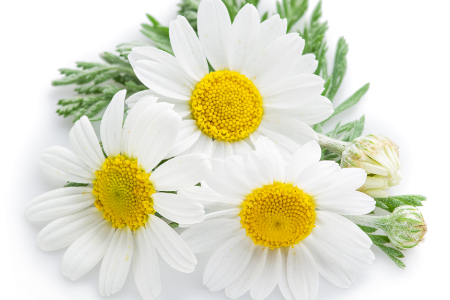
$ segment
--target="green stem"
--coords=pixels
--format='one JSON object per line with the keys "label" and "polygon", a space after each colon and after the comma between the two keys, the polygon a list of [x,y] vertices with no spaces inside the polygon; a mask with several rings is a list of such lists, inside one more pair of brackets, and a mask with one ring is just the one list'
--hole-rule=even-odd
{"label": "green stem", "polygon": [[321,147],[326,149],[336,154],[341,155],[342,153],[351,143],[337,140],[331,138],[325,135],[317,133],[319,140],[318,142]]}

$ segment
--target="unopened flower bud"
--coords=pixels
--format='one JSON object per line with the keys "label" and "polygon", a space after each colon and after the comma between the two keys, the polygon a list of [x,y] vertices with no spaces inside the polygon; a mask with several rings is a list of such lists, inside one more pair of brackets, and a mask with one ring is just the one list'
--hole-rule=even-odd
{"label": "unopened flower bud", "polygon": [[341,163],[341,167],[346,168],[352,167],[363,168],[368,175],[366,182],[359,190],[375,198],[380,197],[387,197],[388,195],[385,191],[390,187],[398,185],[402,178],[399,170],[401,166],[399,160],[398,146],[388,138],[380,135],[367,135],[356,139],[348,145],[342,153]]}
{"label": "unopened flower bud", "polygon": [[405,205],[396,208],[391,215],[383,216],[371,216],[367,215],[355,216],[345,216],[355,223],[360,225],[378,228],[385,232],[389,239],[392,245],[399,249],[404,250],[414,247],[424,240],[424,237],[427,232],[427,225],[420,210],[413,206]]}

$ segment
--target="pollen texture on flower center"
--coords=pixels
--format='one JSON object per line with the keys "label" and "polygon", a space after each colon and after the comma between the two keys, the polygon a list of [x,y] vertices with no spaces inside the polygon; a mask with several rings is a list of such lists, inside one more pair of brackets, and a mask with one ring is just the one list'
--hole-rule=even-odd
{"label": "pollen texture on flower center", "polygon": [[153,203],[151,196],[155,191],[149,179],[150,174],[146,173],[143,169],[138,166],[137,161],[119,155],[115,157],[106,158],[101,170],[96,171],[96,180],[93,181],[94,187],[93,192],[96,197],[95,205],[103,214],[103,218],[112,222],[113,227],[120,228],[126,226],[133,230],[145,224],[148,219],[148,214],[154,214]]}
{"label": "pollen texture on flower center", "polygon": [[263,111],[262,104],[262,99],[258,90],[252,82],[244,76],[237,72],[224,70],[210,73],[203,78],[197,85],[192,95],[190,103],[192,114],[202,132],[216,139],[224,141],[236,141],[246,138],[251,133],[256,130],[261,121]]}
{"label": "pollen texture on flower center", "polygon": [[274,183],[254,190],[245,199],[240,213],[241,223],[247,234],[253,241],[257,245],[262,245],[272,248],[292,246],[296,244],[308,236],[314,226],[316,217],[315,208],[312,197],[296,187],[290,184],[280,183]]}

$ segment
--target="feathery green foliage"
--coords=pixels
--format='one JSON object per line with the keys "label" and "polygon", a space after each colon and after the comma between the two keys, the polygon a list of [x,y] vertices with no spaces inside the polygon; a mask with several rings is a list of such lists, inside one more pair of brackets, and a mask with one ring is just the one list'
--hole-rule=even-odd
{"label": "feathery green foliage", "polygon": [[283,18],[287,19],[287,31],[289,32],[294,24],[299,21],[306,11],[308,7],[308,0],[284,0],[280,1],[277,1],[277,13]]}
{"label": "feathery green foliage", "polygon": [[427,197],[420,195],[402,195],[398,196],[392,196],[385,198],[377,198],[373,199],[376,201],[376,206],[387,211],[392,213],[393,212],[395,208],[406,205],[409,205],[417,207],[418,206],[422,206],[422,201],[426,201]]}
{"label": "feathery green foliage", "polygon": [[89,185],[88,183],[81,183],[71,182],[67,182],[67,184],[62,187],[85,187]]}

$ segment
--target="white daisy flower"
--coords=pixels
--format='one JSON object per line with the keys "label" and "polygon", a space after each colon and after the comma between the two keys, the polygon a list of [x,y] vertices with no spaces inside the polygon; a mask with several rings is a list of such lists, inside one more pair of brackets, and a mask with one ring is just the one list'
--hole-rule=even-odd
{"label": "white daisy flower", "polygon": [[256,150],[242,156],[230,156],[224,160],[211,158],[212,171],[205,181],[207,186],[189,188],[183,191],[184,195],[200,199],[206,208],[218,211],[206,215],[205,221],[189,228],[181,235],[194,252],[203,252],[217,248],[204,269],[203,283],[213,292],[224,289],[227,297],[234,299],[249,291],[253,299],[261,300],[268,296],[277,284],[286,299],[305,300],[314,300],[317,294],[320,274],[330,282],[340,287],[348,287],[354,282],[354,268],[370,266],[375,256],[370,249],[372,243],[369,237],[351,221],[340,215],[357,215],[369,213],[375,208],[374,199],[356,190],[365,182],[366,175],[363,169],[341,169],[337,163],[330,161],[319,161],[322,151],[316,141],[309,142],[296,151],[286,166],[279,149],[267,138],[261,136],[256,143]]}
{"label": "white daisy flower", "polygon": [[[223,158],[230,155],[247,153],[254,148],[254,143],[259,136],[266,136],[276,143],[286,158],[306,142],[319,139],[309,125],[318,123],[328,118],[333,112],[331,101],[320,95],[324,89],[324,80],[313,74],[318,65],[313,54],[301,55],[305,41],[296,33],[286,34],[287,21],[275,15],[260,24],[260,19],[257,9],[252,5],[248,4],[241,9],[232,24],[225,5],[219,0],[202,0],[198,10],[198,37],[186,19],[182,16],[171,22],[169,28],[170,40],[175,57],[165,52],[152,47],[136,47],[128,57],[138,78],[150,89],[141,94],[158,96],[162,101],[175,104],[175,110],[183,118],[182,127],[174,147],[167,155],[172,156],[182,153],[193,153],[200,152],[212,157]],[[215,71],[210,72],[208,62]],[[127,104],[133,105],[132,98]]]}
{"label": "white daisy flower", "polygon": [[140,293],[144,299],[152,299],[160,294],[161,286],[157,255],[155,249],[170,266],[182,272],[192,272],[197,262],[193,253],[176,232],[164,221],[154,215],[156,211],[172,221],[187,224],[197,223],[204,219],[204,208],[199,202],[180,194],[168,193],[163,191],[180,191],[197,184],[211,167],[207,157],[202,154],[189,154],[171,159],[152,171],[172,147],[181,126],[181,118],[172,110],[173,104],[157,103],[154,96],[144,97],[130,110],[124,124],[123,119],[125,94],[125,89],[115,95],[108,107],[101,122],[100,135],[107,158],[103,154],[94,130],[87,117],[80,118],[70,132],[70,140],[74,152],[59,146],[51,147],[43,153],[40,163],[46,173],[67,181],[90,184],[85,187],[67,187],[51,191],[36,198],[28,204],[26,213],[30,221],[51,221],[39,234],[37,239],[40,247],[46,251],[69,247],[63,256],[62,273],[74,281],[85,274],[102,260],[99,281],[99,291],[102,296],[108,296],[119,291],[125,282],[132,261],[135,280]]}

